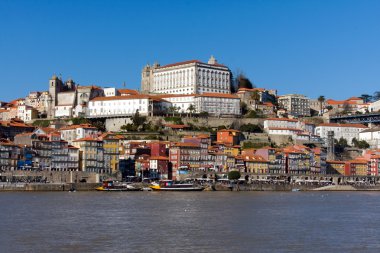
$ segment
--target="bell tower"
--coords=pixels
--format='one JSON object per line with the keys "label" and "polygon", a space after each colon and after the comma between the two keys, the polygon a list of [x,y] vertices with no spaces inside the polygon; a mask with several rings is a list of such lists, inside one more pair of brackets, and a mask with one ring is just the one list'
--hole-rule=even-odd
{"label": "bell tower", "polygon": [[60,90],[61,82],[55,74],[54,74],[50,80],[49,81],[49,93],[51,97],[52,101],[51,102],[51,106],[54,108],[57,104],[57,99],[58,93]]}

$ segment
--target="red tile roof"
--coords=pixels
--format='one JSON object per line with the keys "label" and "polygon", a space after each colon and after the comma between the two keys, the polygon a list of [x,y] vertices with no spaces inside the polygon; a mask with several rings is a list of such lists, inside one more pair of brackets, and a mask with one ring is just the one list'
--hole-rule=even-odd
{"label": "red tile roof", "polygon": [[323,124],[319,124],[318,126],[322,126],[337,127],[346,127],[363,128],[368,128],[368,127],[362,124],[348,124],[332,123],[321,123]]}
{"label": "red tile roof", "polygon": [[268,118],[264,120],[275,121],[284,121],[293,122],[297,122],[299,121],[295,119],[281,118]]}

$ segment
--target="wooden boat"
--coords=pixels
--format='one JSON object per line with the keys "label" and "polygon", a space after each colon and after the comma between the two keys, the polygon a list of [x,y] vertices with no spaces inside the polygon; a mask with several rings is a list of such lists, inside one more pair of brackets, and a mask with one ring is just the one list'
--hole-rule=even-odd
{"label": "wooden boat", "polygon": [[185,184],[180,183],[176,183],[172,180],[162,180],[158,182],[160,183],[152,183],[150,187],[152,190],[157,191],[203,191],[204,189],[204,187],[202,186],[198,186],[193,184],[189,184],[183,183]]}
{"label": "wooden boat", "polygon": [[97,191],[140,191],[141,189],[128,184],[122,183],[124,184],[117,183],[111,180],[106,180],[108,181],[103,181],[103,185],[99,187],[96,188]]}

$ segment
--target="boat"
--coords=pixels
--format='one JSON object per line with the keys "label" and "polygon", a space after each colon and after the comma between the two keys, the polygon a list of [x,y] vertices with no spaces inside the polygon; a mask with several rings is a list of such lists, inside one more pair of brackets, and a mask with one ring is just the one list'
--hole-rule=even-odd
{"label": "boat", "polygon": [[142,189],[138,188],[137,188],[129,184],[115,182],[112,180],[106,180],[108,181],[103,181],[103,182],[102,186],[96,188],[97,191],[139,191]]}
{"label": "boat", "polygon": [[198,186],[193,184],[185,183],[176,183],[172,180],[162,180],[157,183],[155,182],[150,185],[150,188],[154,191],[203,191],[205,188],[202,186]]}

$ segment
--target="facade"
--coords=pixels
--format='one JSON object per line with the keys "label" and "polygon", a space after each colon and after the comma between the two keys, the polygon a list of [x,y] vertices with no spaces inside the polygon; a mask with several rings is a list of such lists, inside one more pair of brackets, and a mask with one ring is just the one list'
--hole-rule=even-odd
{"label": "facade", "polygon": [[179,94],[201,94],[205,92],[221,93],[230,94],[231,78],[231,72],[228,67],[219,64],[212,55],[207,64],[197,60],[193,60],[162,66],[156,63],[151,66],[148,65],[143,68],[142,73],[141,89],[143,93],[156,93]]}
{"label": "facade", "polygon": [[220,143],[228,144],[233,145],[238,145],[240,142],[240,131],[232,129],[223,129],[217,131],[217,142]]}
{"label": "facade", "polygon": [[6,138],[4,139],[14,140],[14,136],[21,133],[32,132],[36,129],[32,126],[24,123],[23,121],[15,119],[8,121],[0,121],[0,138]]}
{"label": "facade", "polygon": [[[202,94],[170,94],[158,95],[158,97],[166,100],[170,102],[172,107],[173,106],[177,108],[179,113],[197,113],[206,112],[210,115],[216,116],[231,115],[238,116],[236,115],[241,115],[240,108],[240,99],[235,95],[231,94],[209,93],[204,93]],[[193,111],[190,110],[191,106],[193,106]]]}
{"label": "facade", "polygon": [[299,117],[302,116],[310,116],[310,99],[303,95],[294,94],[290,94],[288,95],[280,96],[278,99],[279,106],[287,110],[287,113],[293,116]]}
{"label": "facade", "polygon": [[294,119],[280,118],[269,118],[265,120],[264,121],[264,128],[265,130],[271,128],[284,128],[295,129],[299,129],[301,128],[298,120]]}
{"label": "facade", "polygon": [[190,171],[198,170],[200,166],[200,162],[201,150],[200,145],[193,143],[176,143],[170,148],[169,155],[169,160],[172,165],[172,175],[174,180],[180,177],[181,173],[187,173]]}
{"label": "facade", "polygon": [[61,135],[61,139],[67,141],[70,145],[74,141],[78,139],[89,137],[96,137],[98,133],[98,132],[97,128],[87,124],[82,124],[80,125],[73,125],[65,127],[59,129],[59,131]]}
{"label": "facade", "polygon": [[339,140],[341,138],[346,139],[349,145],[353,144],[352,143],[352,139],[354,138],[359,139],[359,133],[368,128],[365,125],[361,124],[348,124],[328,123],[324,123],[319,125],[318,125],[315,130],[315,134],[321,137],[322,139],[327,140],[327,135],[329,131],[333,131],[334,133],[334,138]]}
{"label": "facade", "polygon": [[371,149],[376,149],[380,148],[380,128],[375,128],[371,129],[366,129],[360,132],[359,133],[359,140],[363,140],[367,142],[370,146]]}
{"label": "facade", "polygon": [[148,95],[130,95],[128,96],[102,97],[95,98],[89,102],[88,109],[87,117],[91,118],[113,116],[130,116],[136,113],[137,109],[141,115],[159,115],[164,113],[170,105],[170,103],[162,99],[158,98],[154,98]]}
{"label": "facade", "polygon": [[111,171],[104,167],[104,155],[103,142],[97,139],[89,137],[84,138],[73,141],[73,145],[79,149],[80,155],[80,162],[79,171],[94,172],[101,174],[107,173],[111,173]]}
{"label": "facade", "polygon": [[17,169],[17,162],[19,158],[21,153],[21,147],[9,141],[5,141],[3,140],[1,141],[0,142],[0,171],[4,172],[7,171],[12,171]]}

